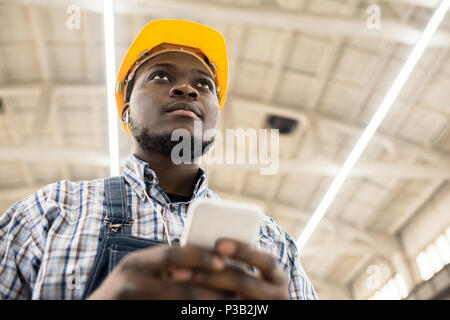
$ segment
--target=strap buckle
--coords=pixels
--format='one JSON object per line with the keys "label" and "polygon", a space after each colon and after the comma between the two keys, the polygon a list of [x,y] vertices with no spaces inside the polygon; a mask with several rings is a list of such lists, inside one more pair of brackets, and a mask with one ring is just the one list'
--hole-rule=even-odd
{"label": "strap buckle", "polygon": [[112,224],[109,217],[105,217],[104,222],[108,225],[110,232],[114,233],[117,232],[120,227],[125,226],[130,226],[133,224],[134,220],[132,219],[127,219],[129,220],[125,223]]}

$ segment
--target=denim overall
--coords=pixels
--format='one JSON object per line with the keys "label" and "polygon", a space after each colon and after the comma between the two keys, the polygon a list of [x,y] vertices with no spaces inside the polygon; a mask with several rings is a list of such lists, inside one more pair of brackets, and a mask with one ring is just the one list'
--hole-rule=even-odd
{"label": "denim overall", "polygon": [[89,277],[84,291],[81,299],[84,299],[90,295],[102,282],[123,257],[127,254],[136,250],[147,248],[156,245],[164,244],[162,242],[135,237],[131,235],[131,226],[133,222],[127,205],[124,178],[120,176],[115,177],[105,178],[105,190],[107,205],[107,212],[103,231],[101,231],[99,249],[96,256],[92,270]]}

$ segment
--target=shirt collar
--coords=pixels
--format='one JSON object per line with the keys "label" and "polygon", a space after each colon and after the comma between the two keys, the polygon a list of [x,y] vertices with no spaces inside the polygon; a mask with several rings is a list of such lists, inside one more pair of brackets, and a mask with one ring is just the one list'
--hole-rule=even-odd
{"label": "shirt collar", "polygon": [[[144,187],[150,197],[160,202],[167,202],[165,197],[158,196],[162,191],[158,185],[159,181],[156,172],[149,167],[148,163],[138,158],[134,154],[130,154],[125,164],[123,175],[132,188],[136,193],[144,202],[147,200],[145,194]],[[196,198],[204,197],[206,192],[207,196],[208,194],[207,172],[200,168],[199,169],[199,177],[193,191],[193,195],[191,201]],[[160,189],[155,192],[152,192],[153,189]]]}

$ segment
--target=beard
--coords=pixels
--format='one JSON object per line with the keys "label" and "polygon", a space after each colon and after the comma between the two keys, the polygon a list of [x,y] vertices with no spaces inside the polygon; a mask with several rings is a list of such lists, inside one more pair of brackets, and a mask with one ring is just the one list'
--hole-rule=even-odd
{"label": "beard", "polygon": [[151,153],[157,153],[168,157],[172,157],[172,152],[175,147],[181,143],[185,144],[176,155],[180,157],[184,157],[183,151],[187,148],[190,152],[190,161],[193,161],[206,153],[212,145],[214,141],[214,137],[208,140],[204,140],[191,134],[188,140],[190,143],[186,144],[185,137],[181,136],[181,137],[172,138],[172,134],[170,131],[157,133],[151,132],[146,129],[134,127],[131,120],[130,122],[130,127],[134,137],[142,150]]}

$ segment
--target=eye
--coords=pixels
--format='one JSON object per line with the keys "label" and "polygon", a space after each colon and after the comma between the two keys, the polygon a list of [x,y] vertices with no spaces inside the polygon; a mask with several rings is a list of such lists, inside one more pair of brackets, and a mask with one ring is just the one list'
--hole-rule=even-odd
{"label": "eye", "polygon": [[157,72],[153,74],[148,78],[151,79],[158,79],[156,80],[164,79],[169,80],[169,79],[166,73],[162,72]]}
{"label": "eye", "polygon": [[201,80],[197,83],[201,85],[201,87],[203,87],[212,91],[213,91],[213,87],[211,83],[209,81],[205,80]]}

